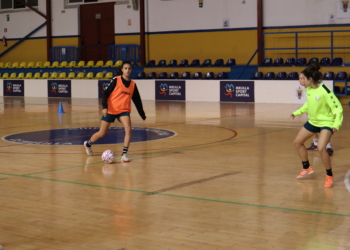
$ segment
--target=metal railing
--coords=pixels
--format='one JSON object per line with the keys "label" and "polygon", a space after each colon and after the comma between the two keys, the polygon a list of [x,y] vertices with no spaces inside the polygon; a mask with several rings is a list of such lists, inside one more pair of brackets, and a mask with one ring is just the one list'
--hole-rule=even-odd
{"label": "metal railing", "polygon": [[140,51],[141,47],[139,45],[133,44],[124,44],[120,45],[115,45],[109,46],[108,51],[108,60],[116,61],[121,60],[126,61],[130,61],[136,63],[140,61],[141,55]]}

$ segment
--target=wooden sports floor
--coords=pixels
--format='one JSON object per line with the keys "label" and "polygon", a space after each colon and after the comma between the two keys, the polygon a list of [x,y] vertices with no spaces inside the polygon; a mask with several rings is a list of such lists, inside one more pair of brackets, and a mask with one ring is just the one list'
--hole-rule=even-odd
{"label": "wooden sports floor", "polygon": [[[114,164],[103,164],[100,153],[111,148],[119,158],[123,144],[93,145],[95,156],[87,156],[82,145],[43,145],[27,144],[0,140],[0,244],[7,250],[61,249],[68,250],[86,249],[107,250],[153,250],[260,249],[341,250],[350,249],[350,150],[349,137],[350,131],[349,106],[344,106],[344,122],[342,128],[333,138],[334,153],[332,160],[336,185],[331,189],[324,189],[325,171],[317,151],[309,153],[310,161],[316,172],[301,181],[295,178],[300,171],[301,164],[291,142],[308,117],[300,116],[293,121],[288,116],[301,105],[276,104],[143,101],[147,120],[142,122],[135,109],[132,115],[133,127],[154,128],[176,132],[175,136],[165,139],[132,143],[129,151],[130,163],[121,163],[118,158]],[[26,132],[62,129],[98,127],[100,123],[100,107],[98,99],[63,99],[0,97],[0,137]],[[65,113],[57,115],[58,105],[61,100]],[[62,141],[62,136],[50,141]],[[113,126],[122,126],[117,122]]]}

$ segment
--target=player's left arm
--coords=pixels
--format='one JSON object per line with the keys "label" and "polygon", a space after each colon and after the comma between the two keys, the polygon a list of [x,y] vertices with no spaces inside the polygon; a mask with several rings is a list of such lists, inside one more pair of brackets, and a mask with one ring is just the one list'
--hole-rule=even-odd
{"label": "player's left arm", "polygon": [[339,129],[342,124],[343,120],[343,109],[342,105],[338,99],[334,94],[333,91],[328,90],[327,93],[325,93],[326,100],[328,105],[331,109],[332,112],[335,117],[334,123],[333,124],[333,128],[337,129],[335,130],[339,130]]}
{"label": "player's left arm", "polygon": [[136,83],[135,86],[133,94],[132,99],[136,107],[139,114],[144,121],[146,118],[145,111],[144,113],[143,106],[139,91],[138,90]]}

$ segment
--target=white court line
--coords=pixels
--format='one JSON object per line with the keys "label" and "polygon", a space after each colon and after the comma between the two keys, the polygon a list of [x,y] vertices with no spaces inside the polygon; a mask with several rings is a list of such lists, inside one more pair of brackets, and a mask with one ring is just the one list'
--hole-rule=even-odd
{"label": "white court line", "polygon": [[344,181],[345,185],[349,192],[350,192],[350,184],[349,180],[350,176],[350,169],[346,174],[344,178]]}

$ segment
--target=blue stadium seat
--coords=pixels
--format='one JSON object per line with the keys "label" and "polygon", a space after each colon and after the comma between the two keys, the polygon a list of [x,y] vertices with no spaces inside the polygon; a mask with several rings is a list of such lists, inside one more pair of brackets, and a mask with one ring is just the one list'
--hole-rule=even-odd
{"label": "blue stadium seat", "polygon": [[309,65],[311,65],[313,63],[319,63],[319,59],[315,57],[311,58],[310,57],[308,64]]}
{"label": "blue stadium seat", "polygon": [[228,59],[228,60],[225,65],[226,66],[232,66],[236,65],[236,63],[235,59],[232,58]]}
{"label": "blue stadium seat", "polygon": [[224,65],[224,60],[222,59],[217,59],[215,62],[214,66],[215,66],[219,67]]}
{"label": "blue stadium seat", "polygon": [[217,76],[217,79],[227,79],[228,77],[227,73],[225,72],[219,72]]}
{"label": "blue stadium seat", "polygon": [[179,73],[177,72],[173,72],[172,74],[171,72],[170,79],[178,79],[179,77]]}
{"label": "blue stadium seat", "polygon": [[190,76],[191,78],[190,72],[185,72],[181,75],[181,79],[190,79]]}
{"label": "blue stadium seat", "polygon": [[193,79],[202,79],[202,73],[200,72],[195,72],[192,78]]}
{"label": "blue stadium seat", "polygon": [[166,65],[166,60],[160,60],[157,65],[157,67],[165,67]]}
{"label": "blue stadium seat", "polygon": [[154,72],[150,72],[148,76],[148,79],[156,79],[156,73]]}
{"label": "blue stadium seat", "polygon": [[198,59],[194,59],[191,64],[190,66],[195,67],[201,66],[200,65],[200,61]]}
{"label": "blue stadium seat", "polygon": [[275,73],[273,72],[267,72],[265,75],[264,80],[274,80],[275,78]]}
{"label": "blue stadium seat", "polygon": [[287,78],[287,73],[285,72],[279,72],[276,77],[276,80],[286,80]]}
{"label": "blue stadium seat", "polygon": [[330,58],[326,57],[325,57],[321,59],[320,64],[322,66],[329,66],[330,64]]}
{"label": "blue stadium seat", "polygon": [[177,60],[171,60],[167,66],[170,67],[176,67],[177,65]]}
{"label": "blue stadium seat", "polygon": [[288,75],[287,80],[298,80],[299,78],[299,74],[296,72],[290,72]]}
{"label": "blue stadium seat", "polygon": [[271,66],[272,64],[272,58],[265,58],[263,61],[262,65],[265,66]]}
{"label": "blue stadium seat", "polygon": [[326,72],[323,78],[325,80],[334,80],[335,76],[334,72],[328,71],[330,72]]}
{"label": "blue stadium seat", "polygon": [[333,90],[334,94],[340,94],[341,93],[340,88],[339,86],[334,86]]}
{"label": "blue stadium seat", "polygon": [[285,62],[285,66],[292,66],[296,65],[296,61],[295,58],[287,58],[287,60]]}
{"label": "blue stadium seat", "polygon": [[187,59],[183,59],[178,66],[180,67],[184,67],[188,66],[188,60]]}
{"label": "blue stadium seat", "polygon": [[307,65],[307,61],[306,58],[298,58],[296,62],[296,65],[299,66],[306,66]]}
{"label": "blue stadium seat", "polygon": [[206,67],[212,66],[212,62],[211,59],[205,59],[202,64],[201,66]]}
{"label": "blue stadium seat", "polygon": [[331,65],[336,66],[341,66],[343,63],[343,59],[339,57],[338,58],[334,58],[331,64]]}
{"label": "blue stadium seat", "polygon": [[284,62],[283,58],[276,58],[273,64],[273,66],[282,66]]}
{"label": "blue stadium seat", "polygon": [[154,67],[155,65],[155,60],[151,60],[147,63],[146,67]]}
{"label": "blue stadium seat", "polygon": [[214,73],[212,72],[207,72],[205,76],[205,79],[214,79]]}
{"label": "blue stadium seat", "polygon": [[350,86],[347,86],[347,88],[344,87],[341,93],[341,94],[350,95]]}
{"label": "blue stadium seat", "polygon": [[338,72],[335,78],[335,80],[347,80],[348,76],[347,78],[347,73],[342,71],[340,72]]}
{"label": "blue stadium seat", "polygon": [[145,72],[139,72],[137,76],[137,79],[145,79],[146,77],[146,76]]}
{"label": "blue stadium seat", "polygon": [[250,78],[254,80],[259,80],[263,79],[263,73],[261,72],[255,72],[254,77]]}
{"label": "blue stadium seat", "polygon": [[161,72],[158,77],[158,79],[168,79],[168,75],[167,72]]}

